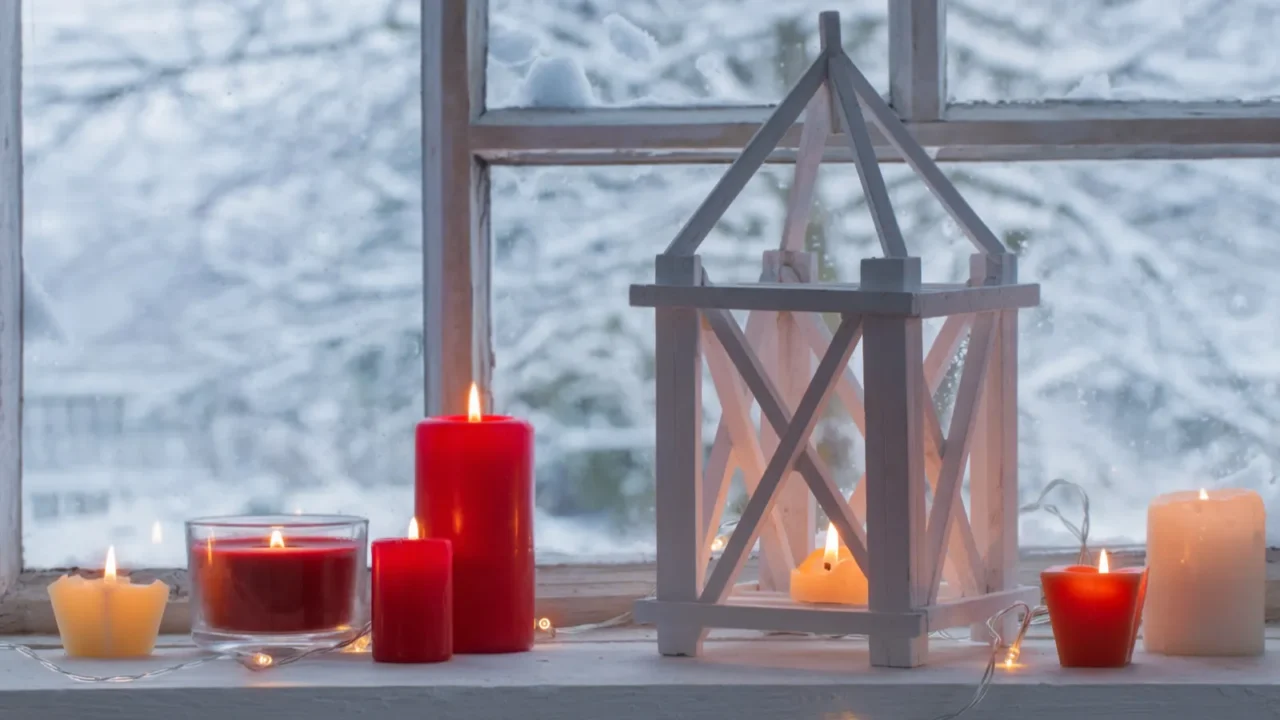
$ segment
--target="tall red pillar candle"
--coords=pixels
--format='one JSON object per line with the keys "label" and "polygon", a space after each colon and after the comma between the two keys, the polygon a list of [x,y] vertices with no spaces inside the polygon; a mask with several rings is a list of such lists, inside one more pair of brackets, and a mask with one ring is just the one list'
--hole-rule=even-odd
{"label": "tall red pillar candle", "polygon": [[416,434],[416,515],[424,524],[425,536],[450,540],[454,559],[454,650],[458,653],[495,653],[528,651],[534,642],[533,429],[528,423],[508,416],[480,415],[478,396],[473,386],[470,415],[428,418],[418,424]]}
{"label": "tall red pillar candle", "polygon": [[383,539],[372,542],[372,632],[373,658],[376,662],[397,663],[429,663],[446,661],[452,657],[452,554],[449,540],[420,538],[416,521],[413,521],[407,539]]}
{"label": "tall red pillar candle", "polygon": [[1098,567],[1082,566],[1056,566],[1042,571],[1041,578],[1060,662],[1063,667],[1086,667],[1107,668],[1124,667],[1130,663],[1142,612],[1146,585],[1146,568],[1126,568],[1110,572],[1104,550]]}

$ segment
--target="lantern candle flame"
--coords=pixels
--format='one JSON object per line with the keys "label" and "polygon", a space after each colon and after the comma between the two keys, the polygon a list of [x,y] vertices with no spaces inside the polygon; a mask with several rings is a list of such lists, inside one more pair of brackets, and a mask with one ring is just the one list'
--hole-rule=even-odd
{"label": "lantern candle flame", "polygon": [[837,562],[839,558],[839,536],[833,524],[829,524],[826,539],[823,558],[824,561],[823,566],[825,570],[831,570]]}
{"label": "lantern candle flame", "polygon": [[421,538],[419,525],[416,518],[412,518],[409,525],[407,537],[412,540],[416,540]]}
{"label": "lantern candle flame", "polygon": [[1110,572],[1109,567],[1109,563],[1107,554],[1105,550],[1101,550],[1098,571],[1101,574],[1106,574]]}
{"label": "lantern candle flame", "polygon": [[1199,491],[1199,500],[1207,500],[1209,499],[1206,491],[1203,487]]}
{"label": "lantern candle flame", "polygon": [[269,541],[269,548],[284,548],[285,545],[281,531],[275,528],[271,533]]}

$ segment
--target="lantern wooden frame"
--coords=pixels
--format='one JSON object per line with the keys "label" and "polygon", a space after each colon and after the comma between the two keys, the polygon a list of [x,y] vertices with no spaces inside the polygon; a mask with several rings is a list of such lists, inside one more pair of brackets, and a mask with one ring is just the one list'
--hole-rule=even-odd
{"label": "lantern wooden frame", "polygon": [[[656,309],[656,416],[657,597],[637,602],[637,619],[657,625],[662,655],[697,655],[708,628],[731,628],[869,635],[872,666],[912,667],[925,663],[929,632],[968,625],[980,630],[991,615],[1017,601],[1039,602],[1039,589],[1017,587],[1017,309],[1038,305],[1039,285],[1016,283],[1016,260],[976,214],[841,48],[838,13],[820,15],[821,52],[656,262],[656,283],[631,286],[631,304]],[[802,112],[806,112],[780,249],[765,253],[760,284],[713,285],[695,253],[699,244]],[[801,250],[823,148],[838,124],[843,124],[885,257],[862,260],[860,285],[817,283],[813,257]],[[888,197],[863,111],[920,177],[977,248],[966,285],[922,284],[920,258],[909,256]],[[786,595],[790,573],[813,547],[815,498],[870,581],[868,607],[800,605]],[[840,398],[866,439],[866,474],[845,499],[809,437],[832,394]],[[715,564],[711,551],[734,470],[741,470],[751,497]],[[931,398],[968,332],[969,341],[949,427],[945,437]],[[701,403],[704,358],[724,410],[704,468]],[[756,540],[762,546],[759,581],[735,582]],[[921,320],[947,317],[926,357]],[[865,389],[847,365],[859,340],[863,343]],[[970,469],[970,507],[967,513],[960,491],[966,466]],[[836,314],[842,319],[833,333],[820,314]],[[730,312],[750,311],[744,332]],[[752,402],[760,406],[760,430],[752,419]]]}

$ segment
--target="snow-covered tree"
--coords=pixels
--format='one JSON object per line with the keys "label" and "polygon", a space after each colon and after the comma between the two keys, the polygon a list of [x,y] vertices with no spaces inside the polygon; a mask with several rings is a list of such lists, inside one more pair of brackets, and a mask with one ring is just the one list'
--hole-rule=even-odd
{"label": "snow-covered tree", "polygon": [[[412,469],[410,436],[422,405],[418,0],[67,0],[57,3],[26,1],[27,271],[44,287],[79,371],[111,372],[104,359],[135,356],[124,365],[164,363],[190,371],[196,381],[151,398],[145,411],[184,424],[194,458],[223,496],[255,509],[355,510],[397,533]],[[1280,347],[1275,339],[1280,251],[1268,235],[1280,216],[1273,161],[974,164],[947,168],[973,205],[1021,256],[1022,277],[1043,283],[1043,306],[1023,315],[1021,480],[1028,492],[1061,475],[1090,487],[1099,533],[1140,540],[1146,501],[1157,490],[1210,485],[1231,474],[1269,496],[1280,443]],[[658,165],[596,168],[498,167],[493,172],[495,391],[500,409],[529,417],[538,428],[540,545],[555,550],[600,546],[590,529],[643,542],[652,534],[652,325],[650,312],[627,307],[626,286],[651,277],[652,261],[715,182],[724,167]],[[816,13],[828,4],[804,1],[684,2],[677,0],[491,0],[489,105],[554,107],[768,103],[779,99],[817,51]],[[949,22],[950,93],[960,100],[1257,97],[1270,93],[1280,69],[1272,39],[1280,12],[1264,0],[1229,3],[1151,0],[1024,3],[951,0]],[[704,245],[705,262],[718,279],[754,279],[762,252],[778,243],[790,168],[772,165],[754,179]],[[874,233],[852,168],[827,166],[807,240],[828,279],[856,281],[858,258],[877,252]],[[962,279],[971,247],[905,167],[885,170],[909,245],[935,280]],[[886,3],[842,6],[845,43],[874,84],[887,88]],[[859,474],[858,441],[836,411],[823,428],[824,446],[846,484]],[[1053,527],[1027,526],[1029,542],[1061,542]],[[29,377],[53,371],[28,347]],[[708,424],[717,419],[708,391]]]}

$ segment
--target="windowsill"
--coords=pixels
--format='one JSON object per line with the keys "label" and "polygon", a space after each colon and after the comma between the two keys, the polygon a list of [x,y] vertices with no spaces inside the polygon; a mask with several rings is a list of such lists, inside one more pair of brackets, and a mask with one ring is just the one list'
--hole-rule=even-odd
{"label": "windowsill", "polygon": [[[703,659],[658,657],[651,629],[627,628],[543,641],[530,654],[456,657],[451,663],[427,666],[375,665],[367,654],[329,655],[257,674],[225,660],[141,682],[119,685],[83,685],[65,679],[14,653],[0,653],[0,715],[58,720],[102,716],[148,719],[253,717],[322,719],[361,717],[487,718],[491,717],[628,718],[854,718],[858,720],[930,718],[963,705],[972,694],[986,661],[985,647],[968,641],[934,639],[928,666],[913,670],[870,669],[864,641],[728,633],[726,639],[709,639]],[[1280,639],[1268,639],[1270,654],[1257,658],[1173,658],[1138,654],[1131,668],[1109,672],[1059,669],[1051,640],[1035,637],[1025,645],[1020,668],[1002,672],[972,718],[1147,718],[1202,720],[1229,707],[1235,717],[1266,717],[1280,701]],[[197,656],[180,638],[171,638],[154,658],[144,661],[70,661],[52,648],[41,653],[75,671],[90,674],[136,673]]]}

